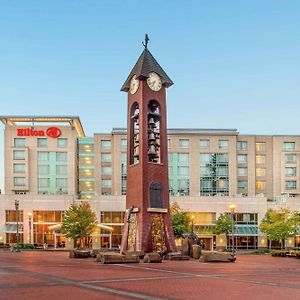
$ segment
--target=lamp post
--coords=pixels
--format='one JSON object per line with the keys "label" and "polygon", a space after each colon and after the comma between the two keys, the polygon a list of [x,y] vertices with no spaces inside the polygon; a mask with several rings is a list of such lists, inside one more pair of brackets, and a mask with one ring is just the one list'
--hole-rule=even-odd
{"label": "lamp post", "polygon": [[16,239],[17,243],[16,252],[17,252],[21,251],[18,249],[19,239],[19,200],[16,199],[15,202],[16,219],[17,226],[16,231]]}
{"label": "lamp post", "polygon": [[234,256],[235,250],[234,235],[234,224],[235,226],[234,222],[235,224],[234,219],[234,215],[236,207],[236,206],[237,205],[233,204],[231,205],[230,206],[230,210],[232,221],[232,253]]}
{"label": "lamp post", "polygon": [[194,233],[194,215],[192,215],[191,218],[192,219],[191,226],[191,232]]}
{"label": "lamp post", "polygon": [[32,221],[32,214],[30,211],[28,214],[28,218],[29,232],[29,243],[31,244],[32,243],[31,239],[31,235]]}

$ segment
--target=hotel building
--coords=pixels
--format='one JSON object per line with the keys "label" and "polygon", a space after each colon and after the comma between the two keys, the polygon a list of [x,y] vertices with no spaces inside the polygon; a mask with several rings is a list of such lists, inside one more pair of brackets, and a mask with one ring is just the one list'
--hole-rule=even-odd
{"label": "hotel building", "polygon": [[[17,219],[14,201],[19,200],[18,229],[21,241],[42,245],[45,241],[50,246],[59,247],[71,245],[60,232],[53,231],[52,226],[61,223],[64,213],[72,203],[80,201],[89,201],[100,223],[114,227],[112,232],[95,232],[91,242],[95,248],[102,246],[117,247],[121,241],[126,192],[127,143],[126,129],[116,128],[110,133],[96,133],[91,137],[86,137],[79,117],[67,116],[62,117],[50,116],[46,117],[32,116],[2,116],[0,119],[4,125],[4,177],[5,191],[0,196],[0,243],[16,243]],[[229,211],[230,205],[234,204],[236,208],[234,213],[235,227],[235,242],[238,247],[248,249],[268,246],[265,237],[259,232],[258,227],[267,210],[284,207],[294,210],[300,210],[300,136],[292,135],[241,135],[234,129],[168,129],[169,185],[171,203],[177,202],[182,209],[188,212],[193,221],[193,231],[204,240],[207,248],[226,245],[226,240],[221,236],[214,236],[213,227],[220,214]],[[287,246],[300,245],[300,238],[287,240]]]}

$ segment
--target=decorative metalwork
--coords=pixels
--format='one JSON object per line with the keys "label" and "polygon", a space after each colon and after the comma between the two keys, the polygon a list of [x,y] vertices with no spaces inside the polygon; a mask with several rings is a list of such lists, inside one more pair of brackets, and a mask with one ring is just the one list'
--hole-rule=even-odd
{"label": "decorative metalwork", "polygon": [[166,248],[165,243],[165,226],[162,214],[154,213],[155,214],[151,214],[152,230],[152,243],[153,251],[156,252],[161,252],[165,251]]}
{"label": "decorative metalwork", "polygon": [[145,42],[142,42],[143,46],[147,49],[148,42],[150,41],[149,36],[148,38],[148,34],[145,34]]}
{"label": "decorative metalwork", "polygon": [[135,213],[131,213],[129,219],[129,224],[128,243],[127,250],[130,251],[136,251],[136,246],[137,228],[137,214]]}

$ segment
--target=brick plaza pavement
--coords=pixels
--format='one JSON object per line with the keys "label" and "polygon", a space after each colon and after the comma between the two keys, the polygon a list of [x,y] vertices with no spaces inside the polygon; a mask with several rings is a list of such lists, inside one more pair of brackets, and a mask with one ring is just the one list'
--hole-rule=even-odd
{"label": "brick plaza pavement", "polygon": [[17,299],[28,300],[43,300],[66,299],[70,300],[119,299],[218,299],[226,300],[231,299],[281,299],[300,299],[300,259],[273,257],[266,255],[257,256],[253,255],[239,255],[236,263],[200,263],[196,261],[165,261],[160,264],[149,264],[103,265],[96,263],[94,259],[69,259],[67,252],[59,252],[25,251],[20,253],[0,252],[0,299],[11,300]]}

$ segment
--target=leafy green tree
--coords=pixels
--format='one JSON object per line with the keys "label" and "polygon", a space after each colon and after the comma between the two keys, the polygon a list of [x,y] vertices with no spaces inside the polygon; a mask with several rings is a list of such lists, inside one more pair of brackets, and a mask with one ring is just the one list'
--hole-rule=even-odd
{"label": "leafy green tree", "polygon": [[91,209],[89,202],[81,202],[79,205],[73,204],[70,207],[65,213],[64,219],[62,225],[62,233],[68,238],[72,238],[75,242],[79,241],[80,246],[81,250],[84,246],[84,238],[90,236],[97,225],[97,219],[95,213]]}
{"label": "leafy green tree", "polygon": [[188,232],[189,231],[189,227],[190,221],[188,216],[186,212],[181,211],[181,210],[178,204],[175,202],[170,208],[171,216],[173,227],[174,234],[176,238],[179,238],[184,232]]}
{"label": "leafy green tree", "polygon": [[285,246],[284,241],[286,239],[295,236],[297,231],[297,227],[300,223],[300,217],[298,212],[291,212],[287,209],[274,210],[270,209],[267,212],[260,225],[260,231],[265,234],[270,242],[269,244],[270,250],[272,245],[272,241],[281,241],[281,249],[284,249]]}
{"label": "leafy green tree", "polygon": [[214,229],[214,233],[218,235],[221,234],[225,234],[227,241],[228,239],[228,235],[232,233],[233,223],[232,217],[228,214],[224,213],[219,216],[216,222],[216,225]]}

